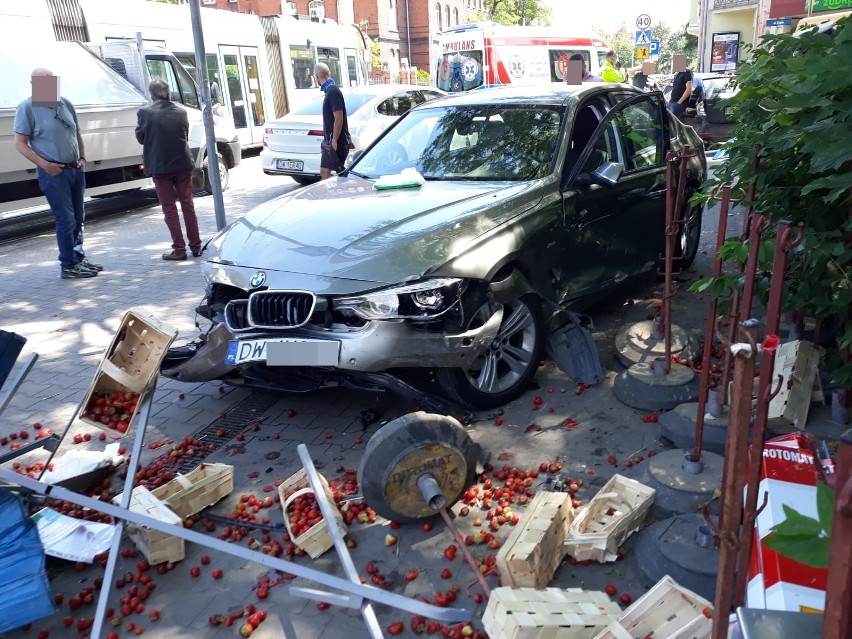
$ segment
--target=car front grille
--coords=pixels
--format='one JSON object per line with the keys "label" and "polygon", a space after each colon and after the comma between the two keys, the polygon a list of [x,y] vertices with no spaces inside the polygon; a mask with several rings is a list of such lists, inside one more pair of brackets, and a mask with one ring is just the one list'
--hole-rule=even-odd
{"label": "car front grille", "polygon": [[225,324],[231,332],[244,331],[250,329],[247,313],[248,311],[248,300],[241,299],[239,300],[233,300],[227,303],[225,307]]}
{"label": "car front grille", "polygon": [[308,322],[313,312],[316,301],[314,294],[306,291],[289,291],[267,290],[253,293],[249,296],[247,320],[250,327],[271,329],[294,328],[302,326]]}

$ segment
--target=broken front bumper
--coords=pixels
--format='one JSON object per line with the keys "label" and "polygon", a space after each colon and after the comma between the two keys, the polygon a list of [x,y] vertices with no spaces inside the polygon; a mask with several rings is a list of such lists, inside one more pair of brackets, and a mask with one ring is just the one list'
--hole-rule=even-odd
{"label": "broken front bumper", "polygon": [[[503,310],[500,306],[486,323],[474,329],[453,335],[417,330],[407,323],[400,321],[373,321],[359,331],[314,331],[306,330],[231,334],[224,323],[216,324],[206,336],[206,340],[191,357],[160,371],[164,376],[188,382],[201,382],[215,380],[246,367],[259,365],[272,366],[266,359],[263,344],[286,340],[291,343],[336,343],[339,347],[336,363],[324,364],[343,371],[377,372],[395,368],[415,367],[420,368],[445,367],[459,368],[468,365],[491,344],[497,335],[503,316]],[[240,344],[250,344],[258,354],[255,358],[235,363],[233,354],[239,351]],[[304,362],[280,362],[276,357],[275,366],[306,366]]]}

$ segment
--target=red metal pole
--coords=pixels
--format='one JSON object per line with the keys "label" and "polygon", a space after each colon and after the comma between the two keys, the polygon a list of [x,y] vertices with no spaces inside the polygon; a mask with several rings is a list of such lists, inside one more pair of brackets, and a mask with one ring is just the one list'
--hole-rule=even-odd
{"label": "red metal pole", "polygon": [[[699,461],[701,457],[704,420],[710,377],[710,364],[717,308],[718,303],[716,298],[711,296],[710,305],[706,321],[705,336],[700,378],[700,387],[696,419],[694,448],[690,459],[695,462]],[[731,188],[727,186],[723,188],[720,207],[716,246],[716,252],[712,274],[713,278],[720,277],[722,269],[721,248],[725,241],[727,230],[727,218],[731,201]]]}
{"label": "red metal pole", "polygon": [[852,556],[852,430],[848,430],[841,438],[838,453],[838,462],[836,466],[835,486],[836,496],[829,554],[829,563],[822,639],[846,639],[852,635]]}
{"label": "red metal pole", "polygon": [[715,609],[711,639],[728,639],[728,618],[734,603],[741,520],[743,508],[742,490],[744,484],[742,470],[747,454],[756,348],[755,340],[756,321],[750,320],[740,324],[741,329],[739,339],[750,347],[733,353],[733,390],[723,469],[718,530],[720,552],[714,604]]}
{"label": "red metal pole", "polygon": [[[758,491],[764,446],[764,441],[768,420],[769,405],[771,400],[775,357],[775,348],[767,348],[762,351],[759,375],[756,410],[752,435],[751,451],[749,457],[742,534],[740,538],[740,552],[736,583],[734,605],[739,606],[744,604],[757,509]],[[780,320],[789,251],[801,241],[803,224],[799,226],[799,237],[794,241],[790,240],[791,229],[788,222],[780,222],[777,227],[776,242],[767,312],[766,336],[777,336],[780,326]]]}
{"label": "red metal pole", "polygon": [[[664,280],[661,312],[664,346],[664,353],[665,361],[661,363],[666,374],[670,371],[671,363],[671,329],[670,324],[671,318],[670,295],[672,280],[672,269],[674,249],[671,233],[674,217],[675,198],[673,198],[673,165],[680,157],[677,152],[671,151],[666,156],[666,187],[664,266]],[[654,362],[655,366],[661,362]]]}

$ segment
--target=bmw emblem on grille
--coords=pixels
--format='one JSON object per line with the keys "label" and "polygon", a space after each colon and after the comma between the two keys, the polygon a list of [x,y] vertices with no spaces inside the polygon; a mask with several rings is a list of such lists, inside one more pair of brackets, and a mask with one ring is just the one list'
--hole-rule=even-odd
{"label": "bmw emblem on grille", "polygon": [[250,281],[250,285],[254,288],[260,287],[266,281],[266,276],[265,272],[256,272]]}

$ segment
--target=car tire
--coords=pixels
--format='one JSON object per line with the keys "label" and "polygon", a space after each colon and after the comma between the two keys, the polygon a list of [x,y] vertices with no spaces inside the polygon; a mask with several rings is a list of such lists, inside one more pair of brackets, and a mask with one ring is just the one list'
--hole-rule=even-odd
{"label": "car tire", "polygon": [[296,176],[289,176],[298,184],[303,185],[307,185],[315,183],[319,181],[320,177]]}
{"label": "car tire", "polygon": [[703,209],[703,205],[689,202],[696,191],[692,186],[685,189],[683,211],[680,219],[682,223],[675,247],[675,256],[678,260],[675,264],[675,269],[686,269],[692,265],[696,257],[700,243]]}
{"label": "car tire", "polygon": [[[443,393],[450,399],[475,409],[489,409],[499,407],[517,398],[526,391],[533,379],[539,366],[545,342],[545,328],[540,304],[534,295],[526,295],[504,305],[504,314],[494,346],[475,361],[476,368],[435,368],[435,377]],[[472,315],[465,329],[471,329],[481,325],[493,314],[494,302],[485,302]],[[486,369],[494,374],[484,378],[483,373]]]}
{"label": "car tire", "polygon": [[[229,171],[222,155],[218,151],[216,155],[219,168],[219,175],[221,184],[221,188],[223,192],[228,189],[229,179]],[[213,193],[213,188],[209,170],[209,159],[206,155],[203,163],[204,179],[204,190],[211,194]]]}

